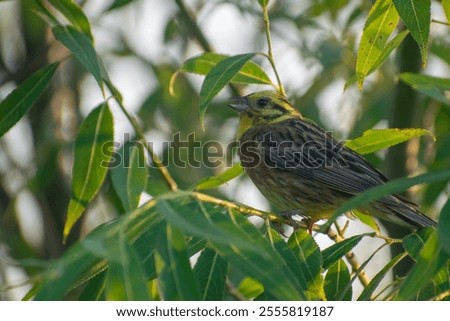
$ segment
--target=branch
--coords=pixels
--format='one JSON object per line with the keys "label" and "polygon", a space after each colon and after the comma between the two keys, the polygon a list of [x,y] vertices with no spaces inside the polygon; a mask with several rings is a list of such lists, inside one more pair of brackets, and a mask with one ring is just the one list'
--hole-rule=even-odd
{"label": "branch", "polygon": [[[361,267],[356,256],[352,250],[345,255],[347,260],[351,266],[352,268],[352,272],[357,274],[359,280],[364,287],[367,287],[370,282],[370,280],[365,272]],[[345,240],[344,236],[337,233],[334,230],[330,229],[327,231],[327,235],[333,242],[337,243],[341,242]]]}
{"label": "branch", "polygon": [[151,159],[158,169],[166,182],[166,183],[171,191],[177,191],[178,189],[177,184],[171,175],[166,167],[158,156],[154,151],[150,145],[146,143],[145,135],[141,127],[136,120],[126,109],[121,101],[115,97],[114,97],[116,101],[127,118],[132,126],[139,140],[141,140],[149,154]]}
{"label": "branch", "polygon": [[[198,42],[204,51],[209,52],[214,52],[215,50],[209,42],[197,23],[194,16],[184,4],[183,0],[175,0],[175,1],[179,8],[182,17],[194,37]],[[236,97],[241,95],[238,88],[234,84],[230,83],[228,85],[232,92]]]}
{"label": "branch", "polygon": [[278,84],[278,89],[280,93],[284,96],[286,96],[286,94],[280,78],[278,72],[276,68],[274,59],[273,54],[271,37],[270,30],[270,22],[268,13],[268,9],[267,5],[263,7],[263,19],[265,27],[265,30],[268,47],[268,52],[267,57],[271,65],[276,77]]}

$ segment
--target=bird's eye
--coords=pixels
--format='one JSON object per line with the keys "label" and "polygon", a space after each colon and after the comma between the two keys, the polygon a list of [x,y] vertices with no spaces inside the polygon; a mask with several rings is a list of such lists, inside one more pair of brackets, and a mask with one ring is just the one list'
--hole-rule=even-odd
{"label": "bird's eye", "polygon": [[269,100],[265,98],[262,98],[258,100],[257,103],[258,107],[264,107],[268,105],[269,104]]}

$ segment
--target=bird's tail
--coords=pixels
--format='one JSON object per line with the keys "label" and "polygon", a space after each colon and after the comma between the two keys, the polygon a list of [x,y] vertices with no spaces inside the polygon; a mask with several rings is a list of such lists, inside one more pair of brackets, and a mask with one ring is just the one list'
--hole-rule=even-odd
{"label": "bird's tail", "polygon": [[395,223],[409,227],[416,228],[432,227],[436,228],[438,223],[418,210],[414,204],[404,200],[402,197],[392,195],[384,198],[372,204],[372,207],[376,209],[377,213],[373,213],[381,219],[389,220]]}

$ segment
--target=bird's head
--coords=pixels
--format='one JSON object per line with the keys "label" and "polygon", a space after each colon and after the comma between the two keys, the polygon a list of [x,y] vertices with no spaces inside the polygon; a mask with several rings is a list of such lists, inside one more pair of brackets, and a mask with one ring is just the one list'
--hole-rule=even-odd
{"label": "bird's head", "polygon": [[229,106],[240,113],[240,123],[238,131],[238,138],[248,129],[255,126],[268,125],[282,121],[292,117],[301,117],[299,112],[294,107],[289,104],[286,97],[275,91],[259,91],[243,97],[233,98],[229,98]]}

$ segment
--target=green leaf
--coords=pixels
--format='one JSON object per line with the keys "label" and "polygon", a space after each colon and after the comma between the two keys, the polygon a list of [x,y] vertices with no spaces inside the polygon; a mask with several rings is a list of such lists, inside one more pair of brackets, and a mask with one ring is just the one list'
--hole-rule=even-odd
{"label": "green leaf", "polygon": [[[276,251],[277,251],[286,263],[289,268],[294,274],[298,281],[300,285],[303,289],[308,289],[308,285],[305,274],[308,272],[303,270],[304,264],[301,263],[297,255],[296,256],[291,248],[277,231],[272,228],[268,230],[268,237]],[[312,292],[305,292],[307,300],[320,299],[320,295],[316,293]]]}
{"label": "green leaf", "polygon": [[78,298],[78,301],[98,301],[104,299],[103,295],[104,291],[105,281],[105,274],[107,274],[103,271],[93,277],[88,281],[86,286],[85,288]]}
{"label": "green leaf", "polygon": [[326,231],[331,225],[337,217],[341,214],[381,198],[384,196],[401,192],[406,190],[412,186],[425,183],[431,183],[446,180],[450,178],[450,170],[443,170],[439,171],[434,171],[408,178],[402,178],[393,180],[385,184],[371,188],[360,194],[352,198],[340,206],[328,220],[327,222],[322,225],[321,230]]}
{"label": "green leaf", "polygon": [[258,1],[261,6],[262,7],[264,8],[265,6],[266,8],[269,2],[269,0],[258,0]]}
{"label": "green leaf", "polygon": [[200,90],[200,120],[203,125],[204,116],[208,105],[213,98],[227,85],[250,59],[254,57],[255,53],[249,53],[247,54],[242,54],[226,58],[218,63],[209,71],[204,80]]}
{"label": "green leaf", "polygon": [[117,239],[110,248],[108,253],[109,263],[109,267],[106,274],[106,287],[105,291],[106,299],[117,301],[131,300],[135,301],[140,300],[150,300],[150,296],[147,289],[145,274],[139,257],[133,247],[128,244],[128,242],[122,234],[121,234],[117,243]]}
{"label": "green leaf", "polygon": [[211,189],[216,188],[241,175],[244,171],[240,163],[238,163],[227,169],[218,175],[209,177],[203,178],[197,182],[194,189],[199,190]]}
{"label": "green leaf", "polygon": [[42,274],[40,281],[40,285],[36,292],[35,300],[44,300],[48,301],[59,300],[63,300],[66,293],[77,285],[81,284],[104,269],[105,267],[104,259],[112,256],[119,251],[112,250],[120,237],[120,233],[126,232],[127,239],[131,242],[147,231],[156,228],[161,224],[162,218],[150,207],[143,206],[137,209],[128,215],[121,216],[112,222],[100,226],[86,236],[83,240],[76,243],[69,248],[60,258],[53,260]]}
{"label": "green leaf", "polygon": [[111,11],[115,9],[121,8],[127,5],[128,4],[132,3],[135,0],[114,0],[114,2],[110,4],[110,6],[104,11]]}
{"label": "green leaf", "polygon": [[198,259],[194,269],[194,273],[200,286],[201,300],[205,301],[219,301],[223,300],[228,264],[217,252],[206,247]]}
{"label": "green leaf", "polygon": [[365,287],[363,291],[360,295],[357,300],[359,301],[363,301],[370,300],[374,292],[380,283],[390,270],[396,265],[403,259],[406,257],[406,252],[402,252],[396,256],[377,273],[372,279],[369,284]]}
{"label": "green leaf", "polygon": [[358,50],[356,66],[356,71],[359,87],[361,90],[365,78],[386,49],[386,44],[390,36],[397,26],[399,18],[397,11],[395,9],[391,0],[377,0],[370,11],[366,21]]}
{"label": "green leaf", "polygon": [[441,249],[439,245],[437,231],[433,230],[420,252],[417,262],[411,270],[406,278],[401,285],[397,294],[394,298],[394,300],[410,300],[429,283],[438,270],[447,263],[447,258],[441,255]]}
{"label": "green leaf", "polygon": [[249,277],[245,277],[240,283],[238,287],[238,291],[245,297],[249,299],[253,299],[255,298],[264,292],[264,287],[257,281]]}
{"label": "green leaf", "polygon": [[[201,75],[207,75],[214,66],[225,59],[230,58],[230,56],[215,53],[207,52],[186,60],[180,68],[179,71],[193,73]],[[242,83],[253,84],[273,85],[270,79],[261,67],[252,61],[247,61],[238,73],[230,81]],[[173,86],[177,72],[172,77],[171,82],[171,86]]]}
{"label": "green leaf", "polygon": [[33,104],[40,96],[50,82],[51,79],[59,64],[51,64],[39,70],[30,76],[9,94],[4,100],[0,102],[0,138],[22,118]]}
{"label": "green leaf", "polygon": [[450,24],[450,0],[442,0],[442,6],[447,18],[447,20]]}
{"label": "green leaf", "polygon": [[450,200],[449,198],[444,206],[441,211],[439,218],[438,232],[439,236],[439,241],[444,251],[446,251],[449,256],[450,254],[450,204]]}
{"label": "green leaf", "polygon": [[431,19],[431,0],[392,0],[398,13],[413,37],[419,46],[422,57],[422,65],[425,66],[427,61],[427,50]]}
{"label": "green leaf", "polygon": [[158,279],[161,297],[165,300],[199,300],[200,296],[197,284],[193,272],[191,268],[183,233],[180,230],[168,224],[166,229],[162,231],[160,240],[157,247],[156,266],[159,277]]}
{"label": "green leaf", "polygon": [[432,53],[443,61],[450,65],[450,44],[447,43],[443,41],[433,41],[433,42],[430,47],[430,49]]}
{"label": "green leaf", "polygon": [[323,261],[322,266],[325,270],[329,268],[350,251],[360,242],[363,237],[369,235],[373,234],[359,234],[361,235],[356,235],[346,239],[341,242],[334,244],[327,248],[322,251]]}
{"label": "green leaf", "polygon": [[378,233],[379,234],[381,234],[381,231],[379,226],[373,216],[365,214],[357,210],[352,210],[353,215],[354,215],[364,224],[368,226]]}
{"label": "green leaf", "polygon": [[71,24],[78,30],[83,33],[89,38],[91,42],[93,42],[93,38],[89,21],[83,11],[79,6],[79,5],[70,0],[49,0],[50,3],[68,19]]}
{"label": "green leaf", "polygon": [[323,288],[323,279],[321,274],[322,256],[320,249],[312,236],[306,231],[302,229],[299,229],[291,235],[288,241],[288,245],[289,247],[297,258],[300,264],[300,268],[303,272],[309,291],[318,294],[319,297],[324,297]]}
{"label": "green leaf", "polygon": [[125,210],[130,211],[138,207],[141,194],[146,189],[148,173],[146,166],[144,147],[142,143],[138,142],[131,143],[127,142],[113,158],[117,162],[117,166],[111,165],[111,177],[114,188],[120,199]]}
{"label": "green leaf", "polygon": [[[365,76],[367,77],[369,75],[381,67],[387,59],[393,50],[395,50],[401,44],[405,37],[409,34],[409,30],[404,30],[398,34],[391,40],[386,44],[377,60],[373,63]],[[355,73],[352,77],[347,80],[344,87],[344,91],[348,89],[353,84],[358,81],[358,79]]]}
{"label": "green leaf", "polygon": [[449,95],[450,87],[450,79],[434,77],[425,75],[421,75],[410,73],[400,73],[400,79],[412,87],[416,90],[436,100],[445,104],[450,105],[450,99]]}
{"label": "green leaf", "polygon": [[[350,286],[350,290],[346,290],[347,286],[350,282],[350,273],[348,267],[342,259],[340,259],[330,266],[327,272],[324,283],[324,288],[327,300],[332,301],[340,300],[341,296],[343,301],[350,301],[352,297],[352,289]],[[346,291],[346,292],[342,298],[342,291]]]}
{"label": "green leaf", "polygon": [[84,212],[88,204],[96,195],[103,183],[107,172],[112,151],[109,147],[113,144],[113,118],[108,106],[106,103],[99,106],[92,111],[82,123],[75,142],[74,155],[74,160],[72,174],[72,194],[67,213],[67,216],[64,228],[64,240],[68,236],[72,227]]}
{"label": "green leaf", "polygon": [[362,136],[356,138],[348,141],[345,144],[346,147],[350,148],[360,154],[365,154],[372,153],[377,151],[412,139],[423,135],[430,134],[429,130],[421,129],[405,129],[389,128],[387,129],[370,129],[364,132]]}
{"label": "green leaf", "polygon": [[424,245],[434,230],[433,228],[425,228],[417,231],[404,237],[402,241],[402,244],[405,250],[407,251],[408,255],[416,261],[418,260],[420,253]]}
{"label": "green leaf", "polygon": [[55,37],[55,38],[68,48],[75,57],[94,77],[102,90],[103,90],[103,73],[95,50],[89,38],[85,34],[70,26],[62,27],[64,26],[56,26],[51,29]]}
{"label": "green leaf", "polygon": [[278,299],[283,300],[300,300],[305,298],[303,291],[300,287],[297,280],[281,257],[265,239],[260,235],[259,231],[240,214],[224,213],[219,209],[203,203],[192,203],[191,211],[187,210],[186,204],[180,207],[173,201],[165,201],[159,200],[157,206],[158,211],[165,217],[167,221],[181,229],[187,234],[204,238],[231,264],[258,281]]}

